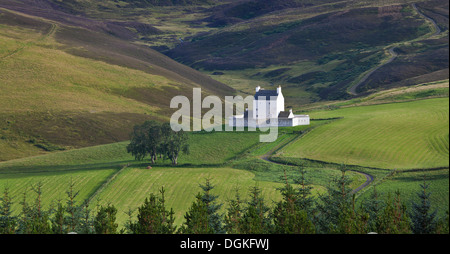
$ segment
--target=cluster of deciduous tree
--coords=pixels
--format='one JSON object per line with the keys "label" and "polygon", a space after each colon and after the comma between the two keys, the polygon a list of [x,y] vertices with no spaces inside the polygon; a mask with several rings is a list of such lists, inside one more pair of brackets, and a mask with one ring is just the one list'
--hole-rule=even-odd
{"label": "cluster of deciduous tree", "polygon": [[188,136],[183,130],[177,131],[173,131],[169,123],[165,123],[161,124],[155,121],[147,121],[141,125],[137,125],[135,126],[131,135],[131,141],[127,148],[128,153],[130,153],[134,156],[136,160],[143,160],[146,156],[150,156],[151,162],[155,163],[158,157],[171,160],[173,165],[177,165],[178,161],[178,157],[181,152],[185,153],[189,153]]}
{"label": "cluster of deciduous tree", "polygon": [[0,233],[5,234],[21,233],[28,234],[64,234],[72,232],[87,234],[91,233],[104,234],[126,233],[131,234],[256,234],[313,234],[317,233],[326,234],[336,233],[341,234],[364,234],[372,232],[383,234],[424,234],[449,233],[449,212],[441,218],[437,218],[437,213],[430,208],[430,195],[426,181],[421,186],[421,190],[418,194],[418,202],[412,204],[409,212],[399,192],[382,199],[374,189],[372,197],[356,205],[344,169],[341,176],[335,179],[328,189],[327,193],[314,198],[311,194],[311,187],[305,183],[304,170],[300,168],[302,177],[294,185],[287,183],[280,189],[283,199],[271,206],[264,200],[258,187],[251,188],[248,200],[243,200],[237,191],[234,199],[230,200],[224,213],[220,212],[223,204],[218,203],[218,196],[211,193],[214,188],[209,178],[201,187],[202,191],[197,194],[194,201],[184,216],[184,223],[177,229],[173,210],[166,208],[164,187],[161,189],[159,195],[151,194],[137,210],[137,216],[132,220],[133,212],[129,212],[129,219],[120,231],[116,222],[117,209],[112,205],[96,207],[96,212],[91,211],[87,202],[77,206],[75,199],[78,193],[73,191],[73,184],[70,185],[65,204],[59,202],[47,211],[43,209],[41,203],[41,184],[34,186],[33,190],[37,194],[33,204],[28,204],[25,194],[22,203],[22,210],[18,216],[12,215],[11,206],[12,202],[6,187],[0,205]]}

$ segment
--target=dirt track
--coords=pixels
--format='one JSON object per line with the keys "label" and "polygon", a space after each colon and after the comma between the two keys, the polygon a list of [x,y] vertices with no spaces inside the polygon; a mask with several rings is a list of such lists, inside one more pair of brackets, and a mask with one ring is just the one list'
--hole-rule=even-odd
{"label": "dirt track", "polygon": [[[367,80],[369,76],[370,76],[376,71],[385,65],[390,63],[398,56],[396,52],[395,54],[395,48],[397,47],[393,47],[389,49],[389,53],[391,54],[391,57],[384,63],[378,66],[365,75],[358,83],[354,85],[349,89],[349,93],[353,95],[357,95],[356,89],[363,83]],[[418,9],[415,4],[412,4],[412,6],[417,13],[423,18],[427,20],[433,24],[435,32],[428,37],[430,37],[441,34],[441,30],[437,24],[434,20],[426,16],[418,10]]]}
{"label": "dirt track", "polygon": [[[295,140],[297,140],[297,138],[293,138],[286,143],[283,143],[277,146],[270,151],[259,157],[262,159],[268,162],[273,163],[280,165],[288,166],[292,166],[293,165],[288,165],[270,160],[270,158],[276,150],[278,150],[280,147],[288,144]],[[362,172],[350,170],[350,171],[355,172],[359,174],[363,175],[366,177],[366,181],[361,185],[352,191],[351,194],[354,194],[358,192],[369,185],[369,184],[373,182],[374,178],[370,175]]]}
{"label": "dirt track", "polygon": [[367,78],[373,74],[376,71],[385,65],[390,63],[398,56],[396,52],[395,54],[395,47],[389,49],[389,52],[391,55],[390,59],[384,63],[378,66],[365,75],[360,81],[349,89],[349,92],[354,95],[357,95],[356,89],[363,83],[367,80]]}

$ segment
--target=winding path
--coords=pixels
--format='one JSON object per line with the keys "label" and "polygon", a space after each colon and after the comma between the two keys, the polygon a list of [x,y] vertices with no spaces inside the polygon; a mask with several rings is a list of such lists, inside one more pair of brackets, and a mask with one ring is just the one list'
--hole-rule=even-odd
{"label": "winding path", "polygon": [[0,61],[5,60],[12,57],[26,48],[27,48],[33,45],[37,42],[41,41],[51,36],[55,33],[56,29],[56,24],[52,23],[50,28],[48,32],[34,42],[31,42],[27,43],[20,47],[14,50],[8,54],[4,56],[0,57]]}
{"label": "winding path", "polygon": [[389,49],[389,53],[391,54],[391,57],[384,63],[376,67],[365,75],[358,83],[354,85],[349,89],[349,93],[350,93],[353,95],[357,95],[356,89],[363,83],[367,80],[368,77],[370,76],[376,71],[385,65],[390,63],[398,56],[394,49],[397,47],[393,47]]}
{"label": "winding path", "polygon": [[[287,145],[295,140],[297,140],[301,135],[300,133],[300,135],[296,137],[291,139],[287,142],[283,142],[275,147],[265,154],[260,156],[260,159],[264,160],[268,162],[280,165],[286,166],[290,166],[292,165],[288,165],[274,161],[270,160],[270,158],[273,154],[276,151],[282,146]],[[374,179],[371,175],[361,172],[352,170],[348,170],[362,175],[366,176],[366,181],[361,185],[352,191],[351,194],[354,194],[358,192],[366,187],[371,183],[372,183]]]}
{"label": "winding path", "polygon": [[429,17],[425,16],[423,13],[418,10],[415,3],[413,3],[412,6],[419,15],[423,18],[427,20],[433,24],[435,32],[431,35],[429,36],[431,37],[437,35],[439,35],[441,32],[441,30],[435,21]]}
{"label": "winding path", "polygon": [[[376,71],[385,65],[390,63],[399,55],[395,52],[396,46],[392,46],[388,51],[391,56],[387,61],[376,67],[366,74],[358,83],[354,85],[349,89],[349,93],[354,94],[352,95],[357,95],[356,89],[372,75]],[[282,142],[265,154],[259,157],[268,162],[286,166],[286,164],[281,163],[270,160],[270,158],[276,150],[277,151],[280,147],[288,144],[292,142],[301,136],[301,135],[294,138],[290,139],[286,142]],[[430,22],[434,26],[434,30],[433,34],[429,35],[428,38],[434,36],[441,34],[441,30],[435,21],[429,17],[425,16],[422,12],[419,11],[415,4],[412,4],[412,6],[417,13],[423,18]],[[359,171],[350,170],[366,177],[366,181],[361,185],[352,191],[351,193],[354,194],[360,191],[366,187],[373,182],[374,178],[370,175]]]}
{"label": "winding path", "polygon": [[[353,95],[357,95],[356,89],[363,83],[367,80],[369,76],[370,76],[376,71],[385,65],[390,63],[398,56],[396,52],[395,51],[396,47],[395,46],[389,49],[389,53],[391,54],[391,57],[384,63],[376,67],[365,75],[358,83],[349,88],[349,93]],[[431,22],[434,27],[434,31],[433,34],[432,34],[427,37],[432,37],[440,34],[441,30],[435,21],[429,17],[426,16],[421,12],[417,8],[415,3],[413,3],[412,6],[417,13],[423,18],[430,22]]]}

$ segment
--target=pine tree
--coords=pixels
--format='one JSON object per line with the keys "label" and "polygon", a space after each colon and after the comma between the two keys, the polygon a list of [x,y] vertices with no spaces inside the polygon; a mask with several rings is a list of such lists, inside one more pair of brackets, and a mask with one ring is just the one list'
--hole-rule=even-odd
{"label": "pine tree", "polygon": [[285,178],[285,185],[283,188],[279,189],[283,197],[283,200],[277,203],[275,208],[273,211],[273,221],[274,225],[273,232],[277,234],[310,234],[315,233],[315,228],[311,220],[308,218],[306,210],[301,209],[297,202],[300,196],[288,182]]}
{"label": "pine tree", "polygon": [[261,195],[261,190],[257,186],[250,188],[250,200],[247,204],[247,206],[242,217],[242,233],[247,234],[266,234],[272,231],[272,226],[271,221],[269,216],[270,208],[266,206],[263,198]]}
{"label": "pine tree", "polygon": [[3,197],[0,198],[1,203],[0,206],[0,234],[14,234],[16,230],[17,220],[16,216],[13,216],[12,213],[11,209],[12,205],[12,200],[10,196],[9,195],[9,188],[7,187],[6,186],[3,193]]}
{"label": "pine tree", "polygon": [[223,226],[223,216],[219,214],[219,211],[222,206],[222,204],[217,204],[217,200],[218,196],[217,195],[213,195],[211,192],[214,188],[215,187],[211,184],[211,180],[209,178],[205,180],[205,185],[200,185],[200,188],[203,190],[202,201],[206,206],[208,215],[209,227],[213,230],[215,234],[224,234],[225,230]]}
{"label": "pine tree", "polygon": [[401,200],[401,195],[398,190],[394,193],[395,195],[393,199],[390,192],[387,197],[386,205],[379,218],[377,219],[379,220],[378,225],[379,225],[377,233],[384,234],[406,234],[411,233],[410,226],[410,219],[406,212],[406,208],[405,204]]}
{"label": "pine tree", "polygon": [[89,201],[87,200],[85,200],[81,207],[81,214],[79,224],[79,233],[82,234],[90,234],[94,233],[94,229],[93,220],[91,217],[91,212],[89,208]]}
{"label": "pine tree", "polygon": [[230,234],[240,234],[242,231],[242,212],[243,214],[242,207],[242,202],[238,190],[236,190],[235,199],[229,201],[229,206],[227,209],[227,214],[225,215],[224,222],[224,227],[227,233]]}
{"label": "pine tree", "polygon": [[113,205],[109,204],[105,207],[101,206],[94,220],[94,226],[96,235],[97,234],[116,234],[117,232],[118,225],[116,222],[116,218],[117,210]]}
{"label": "pine tree", "polygon": [[176,228],[174,225],[174,211],[171,209],[170,211],[166,210],[165,205],[165,197],[164,195],[165,191],[162,187],[160,191],[161,196],[162,197],[158,198],[152,193],[149,198],[146,198],[143,205],[138,208],[137,223],[130,223],[129,227],[131,232],[137,234],[171,234],[175,232]]}
{"label": "pine tree", "polygon": [[382,199],[376,189],[376,185],[373,186],[373,191],[370,197],[362,202],[362,208],[361,208],[364,212],[368,214],[369,218],[368,216],[367,228],[369,232],[379,232],[380,224],[380,217],[382,212],[386,205],[385,201]]}
{"label": "pine tree", "polygon": [[420,185],[422,189],[421,191],[417,193],[417,194],[421,202],[417,203],[413,202],[412,207],[412,212],[410,216],[412,223],[411,228],[414,234],[431,234],[435,233],[437,222],[436,218],[437,210],[431,212],[431,206],[430,197],[431,193],[426,191],[430,185],[426,183],[426,175],[423,176],[424,182]]}
{"label": "pine tree", "polygon": [[60,201],[57,202],[53,217],[51,220],[53,234],[66,234],[68,233],[67,228],[66,224],[65,226],[65,221],[64,216],[65,218],[65,213],[66,209]]}
{"label": "pine tree", "polygon": [[44,210],[42,204],[42,190],[43,184],[40,182],[33,186],[33,189],[37,195],[36,198],[35,202],[35,206],[33,216],[33,233],[38,234],[50,234],[51,232],[51,228],[49,222],[49,212]]}
{"label": "pine tree", "polygon": [[305,175],[308,172],[305,170],[303,165],[301,165],[298,169],[300,174],[300,178],[294,182],[299,185],[299,187],[297,191],[299,193],[297,194],[298,198],[296,200],[296,204],[300,210],[304,210],[309,218],[313,218],[312,217],[314,213],[315,206],[314,208],[315,200],[311,194],[311,190],[314,188],[308,184]]}
{"label": "pine tree", "polygon": [[124,225],[124,227],[121,231],[121,234],[134,234],[133,228],[136,222],[133,219],[133,215],[136,210],[134,209],[129,208],[127,212],[124,212],[127,214],[128,218]]}
{"label": "pine tree", "polygon": [[327,188],[328,190],[327,195],[320,195],[320,201],[317,206],[318,214],[316,215],[315,222],[316,227],[319,233],[330,233],[339,231],[338,228],[339,220],[343,220],[340,217],[342,212],[352,207],[352,200],[351,189],[349,186],[351,182],[345,174],[346,170],[345,166],[341,166],[341,177],[336,178],[332,181],[332,185]]}
{"label": "pine tree", "polygon": [[31,209],[27,201],[27,193],[28,189],[26,187],[23,192],[22,197],[23,197],[21,202],[20,203],[22,207],[19,218],[18,225],[18,231],[16,232],[23,234],[30,234],[31,232],[31,222],[30,224],[31,216]]}
{"label": "pine tree", "polygon": [[35,201],[33,205],[28,204],[26,200],[27,194],[26,190],[24,191],[22,205],[22,210],[19,222],[18,232],[24,234],[47,234],[51,233],[51,227],[49,221],[49,212],[43,209],[41,200],[42,196],[42,188],[43,184],[40,182],[35,185],[32,188],[36,195]]}
{"label": "pine tree", "polygon": [[369,214],[362,209],[358,210],[355,207],[355,196],[353,193],[352,200],[352,206],[344,206],[339,215],[338,225],[337,226],[336,231],[331,233],[350,234],[365,234],[369,232],[368,222],[369,218]]}
{"label": "pine tree", "polygon": [[74,191],[74,188],[75,184],[73,180],[74,179],[71,179],[69,184],[69,188],[66,192],[67,196],[66,206],[65,207],[66,209],[65,224],[67,227],[68,232],[75,232],[79,231],[79,227],[82,214],[81,207],[77,205],[75,198],[79,195],[79,191]]}
{"label": "pine tree", "polygon": [[185,221],[178,231],[178,233],[187,234],[210,234],[214,233],[214,229],[210,227],[208,215],[208,209],[206,205],[203,201],[203,196],[199,193],[198,193],[195,200],[192,204],[188,211],[185,215]]}

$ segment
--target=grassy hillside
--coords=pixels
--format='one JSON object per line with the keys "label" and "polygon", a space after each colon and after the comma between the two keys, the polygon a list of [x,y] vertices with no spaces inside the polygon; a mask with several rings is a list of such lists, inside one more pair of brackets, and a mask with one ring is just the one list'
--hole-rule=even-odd
{"label": "grassy hillside", "polygon": [[[239,188],[242,197],[246,197],[249,187],[257,186],[263,189],[264,197],[269,201],[281,198],[276,188],[280,186],[279,179],[266,179],[266,181],[256,178],[254,173],[245,168],[241,169],[233,169],[225,164],[241,156],[248,150],[256,146],[259,142],[259,133],[253,132],[244,133],[228,132],[190,134],[191,154],[180,156],[178,167],[172,167],[169,161],[159,161],[151,169],[147,169],[149,161],[135,161],[131,155],[126,153],[126,146],[129,142],[123,142],[58,152],[50,154],[0,162],[0,189],[8,188],[15,201],[14,210],[18,211],[24,191],[27,190],[27,200],[33,203],[35,195],[31,188],[41,182],[44,186],[43,191],[43,204],[46,208],[58,200],[66,201],[66,193],[72,180],[74,184],[74,190],[80,192],[76,201],[81,202],[89,198],[92,202],[91,208],[95,209],[98,199],[102,204],[110,202],[119,208],[118,218],[121,224],[128,218],[125,213],[130,209],[136,209],[151,192],[156,193],[163,185],[167,191],[166,195],[169,206],[175,208],[178,224],[182,221],[184,213],[194,199],[196,193],[200,191],[198,184],[204,183],[205,178],[211,178],[217,187],[217,194],[221,196],[220,202],[226,203],[228,199],[233,197],[235,188]],[[320,185],[316,185],[316,191],[324,189]],[[222,145],[217,147],[217,141]],[[126,165],[130,166],[124,169]]]}
{"label": "grassy hillside", "polygon": [[424,178],[429,186],[428,191],[431,195],[432,205],[431,210],[438,209],[441,217],[449,207],[449,169],[441,169],[437,170],[424,171],[420,170],[410,171],[398,171],[388,178],[378,183],[375,187],[371,186],[362,194],[359,200],[362,200],[370,197],[373,193],[375,188],[377,193],[382,197],[386,198],[390,194],[392,199],[394,193],[397,191],[401,192],[402,201],[409,206],[413,202],[419,202],[419,199],[417,195],[421,190],[420,184],[423,184]]}
{"label": "grassy hillside", "polygon": [[158,194],[162,186],[166,189],[167,207],[173,207],[177,220],[174,222],[179,226],[184,220],[184,215],[194,200],[197,193],[201,192],[199,184],[205,184],[205,179],[210,178],[216,187],[213,191],[214,195],[220,195],[218,202],[225,204],[231,199],[235,197],[235,190],[238,189],[242,197],[247,199],[251,187],[257,186],[262,189],[264,198],[269,202],[278,200],[282,197],[276,188],[283,185],[279,183],[265,182],[256,182],[252,173],[247,171],[228,168],[153,168],[151,171],[144,168],[129,168],[120,173],[117,177],[114,182],[107,186],[98,197],[101,203],[105,204],[109,202],[120,208],[118,214],[118,221],[124,223],[128,217],[126,213],[130,209],[135,209],[143,203],[144,199],[150,195],[150,193]]}
{"label": "grassy hillside", "polygon": [[[191,153],[187,155],[181,155],[179,159],[180,167],[171,168],[170,161],[158,161],[153,170],[148,170],[149,161],[135,161],[133,155],[126,153],[126,147],[129,142],[123,142],[58,152],[49,154],[12,160],[0,163],[0,189],[8,188],[15,201],[14,210],[20,208],[19,202],[22,198],[22,194],[28,189],[27,194],[29,202],[33,200],[32,186],[41,183],[45,186],[43,190],[43,205],[48,206],[57,199],[65,200],[67,190],[71,180],[75,185],[75,190],[80,192],[77,198],[79,202],[92,198],[96,191],[113,177],[117,177],[119,183],[113,182],[120,185],[123,177],[127,181],[131,179],[139,185],[127,184],[129,190],[141,193],[134,198],[132,203],[135,208],[142,203],[145,197],[149,194],[148,190],[140,192],[138,188],[143,188],[149,184],[154,187],[151,191],[157,191],[163,184],[168,189],[172,187],[181,188],[187,184],[184,200],[181,205],[180,209],[190,205],[190,200],[194,198],[198,187],[197,183],[203,181],[208,172],[212,170],[211,177],[216,178],[222,188],[228,188],[229,177],[234,177],[237,181],[242,180],[248,184],[255,183],[252,175],[241,170],[223,169],[225,173],[221,171],[224,163],[238,156],[246,150],[256,145],[259,141],[259,133],[238,133],[219,132],[203,134],[190,134],[190,147]],[[175,184],[154,177],[146,178],[146,174],[156,172],[164,177],[167,171],[173,172],[170,177],[173,181],[182,181]],[[117,191],[117,189],[108,187],[100,196],[107,195],[102,201],[118,202],[117,198],[110,198],[107,193]],[[132,165],[131,167],[139,171],[141,175],[136,175],[134,170],[128,169],[122,173],[121,169],[126,165]],[[120,216],[121,220],[126,218],[122,212],[127,211],[128,207],[123,207],[121,203],[117,203],[121,211]],[[179,203],[179,196],[171,195],[170,200],[177,199],[171,204]],[[273,184],[268,184],[269,193],[276,193],[275,189],[269,188]],[[216,148],[217,140],[221,143],[220,149]],[[199,169],[193,168],[189,169],[189,165],[195,167],[202,165]],[[185,210],[178,210],[179,214]],[[120,176],[115,176],[120,171]],[[241,188],[246,189],[246,184]],[[207,165],[213,168],[207,169]],[[228,178],[223,178],[224,174]]]}
{"label": "grassy hillside", "polygon": [[58,202],[65,203],[67,199],[66,193],[69,189],[71,184],[73,184],[73,191],[78,193],[76,201],[80,203],[95,193],[95,192],[117,169],[109,169],[89,170],[67,171],[53,171],[19,174],[15,173],[9,174],[1,174],[0,181],[0,187],[3,192],[7,187],[11,197],[14,199],[12,209],[17,216],[22,208],[21,203],[24,199],[31,204],[35,202],[36,194],[34,190],[39,184],[42,185],[42,205],[46,210]]}
{"label": "grassy hillside", "polygon": [[[445,24],[445,4],[441,1],[428,1],[416,4],[420,10],[434,19],[442,29],[440,36],[428,38],[433,29],[432,25],[411,7],[410,1],[311,1],[278,0],[269,5],[264,1],[158,1],[157,7],[153,1],[140,2],[152,7],[134,6],[135,2],[115,1],[20,1],[2,0],[0,8],[0,39],[2,46],[0,50],[1,80],[0,145],[2,149],[0,161],[57,150],[101,144],[126,140],[133,125],[148,119],[164,120],[170,115],[169,102],[174,95],[191,96],[192,87],[202,87],[205,94],[228,95],[236,93],[252,94],[256,85],[268,88],[282,83],[287,105],[295,108],[319,101],[349,97],[347,88],[362,75],[388,58],[387,47],[395,45],[399,55],[392,65],[384,66],[360,87],[358,92],[370,91],[442,78],[446,78],[448,35]],[[213,75],[208,76],[176,62],[150,48],[157,48],[178,60]],[[219,26],[221,19],[232,20]]]}
{"label": "grassy hillside", "polygon": [[[292,169],[262,161],[256,162],[252,155],[246,159],[243,155],[254,149],[259,142],[259,133],[226,133],[191,134],[191,154],[180,157],[180,166],[172,167],[169,163],[159,162],[151,168],[147,170],[148,162],[134,161],[133,157],[125,152],[126,142],[91,147],[8,161],[0,163],[0,191],[7,186],[14,201],[13,209],[18,213],[25,190],[28,202],[34,202],[35,194],[32,189],[42,183],[42,205],[47,208],[59,200],[64,203],[67,198],[66,192],[72,182],[75,193],[79,191],[76,201],[81,202],[87,199],[91,200],[90,207],[95,211],[97,204],[111,203],[119,209],[118,220],[122,227],[128,217],[126,213],[130,209],[135,210],[152,193],[157,193],[162,186],[166,189],[167,206],[175,209],[177,219],[176,224],[180,224],[187,209],[195,198],[195,194],[201,191],[198,184],[203,184],[206,178],[210,178],[216,187],[214,193],[220,196],[218,201],[224,204],[223,212],[229,200],[233,198],[237,189],[244,200],[248,198],[249,188],[256,186],[262,189],[264,197],[269,204],[281,198],[278,188],[282,186],[283,175],[287,174],[290,182],[299,175]],[[311,169],[308,174],[308,179],[314,188],[313,193],[323,192],[330,180],[339,175],[339,172],[333,169]],[[360,174],[349,173],[354,181],[352,186],[356,188],[365,180]],[[259,162],[266,164],[262,168]],[[262,169],[268,166],[269,171]],[[221,146],[217,147],[219,141]]]}
{"label": "grassy hillside", "polygon": [[[432,204],[443,212],[448,205],[448,169],[418,171],[402,169],[411,165],[427,167],[439,166],[448,159],[448,129],[448,97],[399,103],[393,103],[365,106],[353,106],[334,110],[310,111],[311,116],[318,118],[343,117],[337,120],[313,120],[311,126],[300,126],[293,128],[281,128],[278,142],[267,144],[259,143],[259,132],[236,132],[190,133],[191,154],[179,157],[180,166],[172,167],[169,161],[159,161],[150,170],[148,161],[136,161],[125,149],[128,142],[124,142],[58,152],[45,155],[0,162],[0,190],[7,186],[16,202],[14,206],[17,210],[21,205],[16,201],[22,199],[24,191],[28,190],[27,200],[32,203],[34,195],[31,187],[43,183],[43,204],[47,206],[60,199],[64,202],[70,182],[74,182],[74,191],[80,191],[77,201],[81,202],[85,199],[91,200],[91,209],[95,210],[96,205],[111,203],[119,209],[118,220],[122,226],[128,218],[126,212],[137,208],[150,193],[157,193],[162,186],[166,189],[167,206],[174,208],[178,224],[183,221],[183,215],[200,190],[199,186],[209,177],[216,187],[213,192],[220,197],[219,202],[226,204],[238,188],[242,197],[247,197],[248,188],[256,185],[261,188],[266,201],[278,200],[280,195],[276,188],[280,187],[286,176],[289,182],[299,178],[298,168],[264,161],[260,157],[275,151],[277,155],[274,159],[280,162],[298,163],[304,152],[323,150],[322,157],[305,156],[309,159],[324,160],[336,164],[311,161],[304,161],[307,181],[314,187],[314,193],[322,192],[339,173],[339,163],[358,164],[358,168],[350,165],[348,169],[364,172],[373,175],[378,192],[386,194],[400,189],[404,203],[413,200],[424,172],[432,186]],[[347,174],[353,182],[350,188],[356,188],[366,180],[365,176],[351,170]],[[410,126],[413,112],[426,116],[427,124]],[[349,140],[333,147],[333,139],[338,139],[342,136]],[[372,190],[367,189],[358,197],[359,201],[369,196]],[[328,154],[342,159],[328,159]],[[426,135],[430,128],[437,132]],[[444,133],[443,139],[439,139],[439,133]],[[393,171],[391,165],[401,170]],[[384,132],[377,134],[377,129]],[[447,141],[444,137],[447,130]]]}
{"label": "grassy hillside", "polygon": [[[135,161],[133,155],[126,153],[126,147],[129,143],[129,141],[115,143],[57,152],[39,156],[35,156],[0,162],[0,173],[15,173],[51,171],[80,170],[90,169],[94,170],[106,168],[115,168],[119,169],[127,164],[139,164],[149,165],[149,160],[139,161]],[[240,132],[213,132],[215,133],[197,134],[190,133],[189,137],[190,153],[187,155],[181,154],[179,160],[180,166],[205,165],[220,165],[240,155],[245,151],[255,146],[259,143],[259,133],[253,132],[244,133]],[[170,160],[157,160],[157,166],[171,166]],[[217,146],[218,139],[221,143],[220,149]]]}
{"label": "grassy hillside", "polygon": [[449,122],[448,113],[449,102],[448,97],[410,102],[346,108],[328,111],[319,111],[310,113],[311,118],[320,118],[343,117],[343,118],[321,126],[308,133],[302,138],[284,148],[279,154],[280,157],[291,157],[304,158],[323,161],[380,168],[396,169],[448,167]]}
{"label": "grassy hillside", "polygon": [[424,18],[431,28],[431,32],[428,37],[418,39],[409,43],[402,44],[395,48],[398,57],[390,64],[382,67],[364,82],[361,91],[365,91],[380,87],[392,87],[405,86],[429,81],[433,81],[448,78],[448,29],[449,5],[448,1],[433,0],[420,2],[413,6],[414,11],[419,12],[422,18]]}
{"label": "grassy hillside", "polygon": [[6,160],[58,150],[89,146],[127,140],[133,126],[148,119],[166,121],[173,111],[169,107],[170,100],[177,95],[192,97],[192,87],[201,87],[204,94],[233,94],[233,90],[188,67],[182,65],[148,48],[135,45],[107,34],[80,27],[68,26],[62,23],[18,13],[0,8],[0,41],[2,45],[0,52],[0,160]]}
{"label": "grassy hillside", "polygon": [[[433,22],[419,14],[410,0],[353,1],[267,0],[220,1],[210,0],[124,1],[70,0],[0,0],[0,192],[7,186],[14,199],[14,209],[18,211],[25,190],[29,203],[34,201],[33,186],[43,183],[43,205],[47,207],[60,199],[64,203],[69,185],[73,181],[78,201],[90,199],[92,210],[98,204],[112,203],[119,208],[118,219],[122,226],[127,218],[126,212],[139,206],[150,193],[156,193],[163,185],[166,190],[167,206],[175,209],[178,224],[206,178],[211,178],[220,201],[226,205],[237,187],[245,198],[249,187],[259,186],[269,204],[281,197],[277,189],[286,179],[291,182],[299,178],[298,168],[292,165],[304,165],[314,194],[323,192],[340,173],[340,164],[347,164],[352,189],[367,181],[362,172],[372,175],[378,191],[386,193],[400,189],[405,202],[412,200],[425,173],[431,185],[433,206],[448,210],[449,123],[448,52],[448,1],[434,0],[418,2],[416,7],[439,25],[439,34]],[[190,154],[181,156],[177,167],[161,159],[149,170],[149,161],[137,161],[125,151],[132,127],[150,119],[167,121],[172,112],[168,105],[174,95],[192,97],[192,87],[201,87],[204,95],[254,94],[256,84],[268,89],[282,84],[287,106],[311,115],[311,125],[279,129],[279,139],[272,143],[259,143],[259,132],[236,132],[190,133]],[[393,61],[379,69],[357,89],[358,96],[350,95],[347,89],[365,74],[390,59],[393,46],[397,55]],[[358,194],[358,201],[371,194],[369,187]]]}

